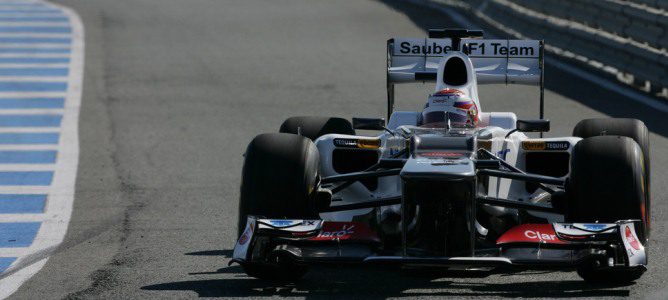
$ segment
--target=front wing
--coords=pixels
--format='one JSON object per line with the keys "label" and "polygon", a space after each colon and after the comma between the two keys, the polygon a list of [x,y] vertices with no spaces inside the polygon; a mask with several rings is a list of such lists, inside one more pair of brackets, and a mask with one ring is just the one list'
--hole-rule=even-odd
{"label": "front wing", "polygon": [[635,231],[634,221],[629,220],[606,224],[600,223],[576,223],[524,224],[511,228],[498,239],[494,248],[476,249],[476,255],[470,257],[415,256],[397,254],[385,249],[381,239],[374,230],[364,223],[356,222],[334,222],[318,220],[259,219],[249,215],[245,230],[237,242],[231,263],[248,264],[276,264],[289,263],[307,265],[333,263],[339,264],[344,263],[371,264],[408,266],[439,266],[456,269],[509,267],[531,269],[573,269],[585,264],[592,264],[600,268],[645,268],[647,257],[644,246],[640,243]]}

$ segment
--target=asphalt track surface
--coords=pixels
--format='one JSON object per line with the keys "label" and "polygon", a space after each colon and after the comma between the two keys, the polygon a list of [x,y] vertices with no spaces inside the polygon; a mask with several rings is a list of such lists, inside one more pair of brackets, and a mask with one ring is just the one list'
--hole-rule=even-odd
{"label": "asphalt track surface", "polygon": [[[653,227],[649,271],[636,284],[618,287],[585,285],[573,272],[532,272],[476,278],[440,277],[432,274],[346,269],[315,269],[299,283],[290,285],[264,282],[246,277],[238,267],[226,267],[234,243],[239,183],[244,149],[255,134],[276,131],[283,120],[292,115],[377,116],[385,115],[385,40],[391,36],[424,37],[424,28],[454,25],[446,16],[396,1],[256,0],[222,1],[198,0],[82,1],[56,1],[78,11],[86,30],[86,64],[80,123],[80,157],[73,216],[64,242],[43,269],[12,296],[16,299],[38,298],[188,298],[196,296],[246,298],[281,296],[307,298],[334,297],[350,298],[509,297],[644,297],[665,298],[668,263],[665,255],[668,239],[666,228],[666,179],[664,175],[668,162],[668,124],[664,115],[656,113],[646,107],[547,66],[546,116],[552,120],[552,131],[547,136],[568,135],[579,119],[606,116],[638,118],[644,120],[652,132]],[[537,88],[492,86],[480,90],[483,111],[512,111],[525,118],[537,117]],[[417,110],[424,104],[430,85],[402,86],[398,92],[399,108]]]}

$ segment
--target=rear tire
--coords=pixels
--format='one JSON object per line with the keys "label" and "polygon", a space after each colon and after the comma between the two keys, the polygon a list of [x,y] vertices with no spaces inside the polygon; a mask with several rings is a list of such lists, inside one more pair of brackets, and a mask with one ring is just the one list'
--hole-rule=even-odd
{"label": "rear tire", "polygon": [[575,127],[573,131],[573,136],[584,138],[603,135],[622,136],[631,138],[639,145],[642,150],[644,159],[645,171],[644,169],[646,200],[645,207],[647,220],[646,225],[646,238],[649,238],[651,226],[651,219],[650,170],[650,150],[649,131],[643,122],[637,119],[621,118],[596,118],[594,119],[586,119],[579,122]]}
{"label": "rear tire", "polygon": [[[242,177],[239,207],[238,230],[239,237],[245,228],[247,216],[252,215],[275,219],[315,219],[320,218],[314,209],[313,200],[315,193],[318,179],[319,159],[318,151],[312,141],[302,136],[282,133],[259,134],[249,145],[246,151]],[[256,278],[278,280],[295,280],[301,277],[307,272],[307,268],[289,263],[274,264],[264,263],[246,263],[242,265],[248,275]]]}
{"label": "rear tire", "polygon": [[332,117],[302,116],[288,118],[281,126],[279,132],[284,133],[298,134],[300,131],[302,136],[309,138],[313,141],[325,134],[338,134],[355,135],[355,131],[350,123],[347,119]]}

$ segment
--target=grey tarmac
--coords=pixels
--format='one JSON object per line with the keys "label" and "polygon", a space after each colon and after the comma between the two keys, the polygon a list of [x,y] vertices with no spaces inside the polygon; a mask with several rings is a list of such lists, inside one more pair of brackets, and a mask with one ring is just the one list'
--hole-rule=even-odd
{"label": "grey tarmac", "polygon": [[[441,277],[430,272],[393,272],[351,269],[315,269],[301,283],[286,285],[264,282],[246,277],[238,266],[226,267],[235,239],[238,195],[243,153],[248,142],[258,133],[277,131],[284,118],[297,115],[315,115],[376,117],[385,115],[385,40],[391,36],[424,37],[426,28],[456,25],[445,15],[399,1],[259,0],[136,0],[56,0],[78,11],[86,29],[86,65],[80,124],[81,152],[73,216],[66,239],[41,271],[12,296],[16,299],[91,298],[118,299],[219,297],[240,298],[288,297],[295,298],[429,298],[512,297],[561,298],[668,297],[665,288],[668,277],[668,260],[664,254],[668,244],[665,170],[668,166],[668,123],[659,112],[547,66],[546,116],[553,122],[549,136],[569,135],[579,119],[604,116],[640,118],[651,129],[653,216],[649,271],[634,285],[615,287],[586,285],[572,272],[526,272],[477,278]],[[524,118],[538,117],[538,89],[498,85],[481,88],[482,111],[512,111]],[[418,110],[423,106],[431,85],[400,86],[397,96],[399,109]]]}

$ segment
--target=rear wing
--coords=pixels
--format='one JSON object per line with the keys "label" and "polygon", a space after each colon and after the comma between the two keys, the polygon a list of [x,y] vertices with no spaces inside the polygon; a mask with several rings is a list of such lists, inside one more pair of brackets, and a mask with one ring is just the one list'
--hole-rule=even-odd
{"label": "rear wing", "polygon": [[539,86],[541,91],[540,102],[540,118],[543,119],[544,99],[544,41],[537,40],[482,39],[482,31],[459,29],[429,30],[429,38],[416,39],[412,38],[394,38],[387,41],[387,69],[388,119],[394,108],[394,85],[399,83],[422,82],[436,82],[438,68],[441,58],[450,51],[461,51],[469,57],[474,66],[477,82],[481,84],[519,84]]}

